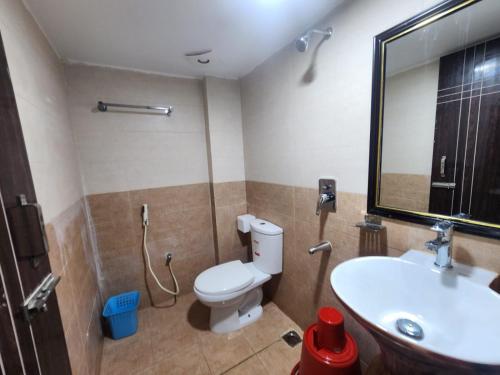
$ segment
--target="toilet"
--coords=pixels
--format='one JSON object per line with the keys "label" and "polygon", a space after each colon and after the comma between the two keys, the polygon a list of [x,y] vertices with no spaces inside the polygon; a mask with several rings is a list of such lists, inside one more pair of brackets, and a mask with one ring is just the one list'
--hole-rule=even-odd
{"label": "toilet", "polygon": [[263,311],[261,304],[263,294],[261,286],[270,279],[272,274],[278,274],[282,272],[283,237],[283,229],[274,224],[247,214],[238,217],[238,230],[244,233],[251,232],[252,250],[252,262],[243,263],[239,260],[223,263],[207,269],[197,276],[194,285],[194,291],[199,301],[210,307],[210,328],[213,333],[225,333],[237,330],[256,321],[262,315]]}

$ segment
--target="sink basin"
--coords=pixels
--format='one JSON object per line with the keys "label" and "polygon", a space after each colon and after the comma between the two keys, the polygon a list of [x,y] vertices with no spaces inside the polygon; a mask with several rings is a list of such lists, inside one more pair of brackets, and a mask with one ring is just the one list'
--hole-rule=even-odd
{"label": "sink basin", "polygon": [[[429,365],[439,362],[448,369],[452,363],[463,368],[481,368],[485,371],[500,371],[500,295],[487,286],[496,277],[495,273],[478,268],[456,264],[452,270],[443,270],[433,266],[434,256],[412,250],[399,258],[387,257],[366,257],[349,260],[337,266],[332,272],[330,281],[334,292],[342,303],[353,316],[372,333],[379,343],[383,354],[389,344],[406,353],[410,357],[417,355],[424,357]],[[396,322],[400,319],[407,319],[423,330],[423,336],[419,338],[410,337],[398,330]]]}

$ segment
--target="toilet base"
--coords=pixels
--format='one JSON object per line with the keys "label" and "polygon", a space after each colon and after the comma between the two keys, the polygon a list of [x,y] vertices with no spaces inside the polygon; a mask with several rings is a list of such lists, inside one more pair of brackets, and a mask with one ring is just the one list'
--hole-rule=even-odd
{"label": "toilet base", "polygon": [[212,306],[210,313],[210,328],[213,333],[228,333],[242,328],[258,320],[262,316],[263,310],[261,304],[263,294],[261,288],[255,288],[247,293],[241,303],[237,305],[226,306]]}

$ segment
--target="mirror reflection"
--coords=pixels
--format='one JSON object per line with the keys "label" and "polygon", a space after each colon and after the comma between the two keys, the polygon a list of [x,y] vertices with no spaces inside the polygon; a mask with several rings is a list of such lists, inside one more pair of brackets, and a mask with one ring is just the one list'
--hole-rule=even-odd
{"label": "mirror reflection", "polygon": [[500,21],[500,2],[496,0],[483,0],[386,44],[381,164],[379,179],[378,202],[380,206],[412,211],[453,216],[491,223],[500,223]]}

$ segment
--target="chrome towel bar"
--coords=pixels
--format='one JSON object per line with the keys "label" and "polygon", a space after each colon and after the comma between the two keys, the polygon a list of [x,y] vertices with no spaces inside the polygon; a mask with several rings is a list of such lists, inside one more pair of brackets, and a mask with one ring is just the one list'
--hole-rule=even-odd
{"label": "chrome towel bar", "polygon": [[166,116],[170,117],[173,111],[173,106],[160,106],[138,105],[121,104],[113,103],[109,103],[98,101],[97,105],[97,109],[101,112],[106,112],[108,109],[108,107],[114,107],[123,108],[136,109],[149,110],[162,111]]}

